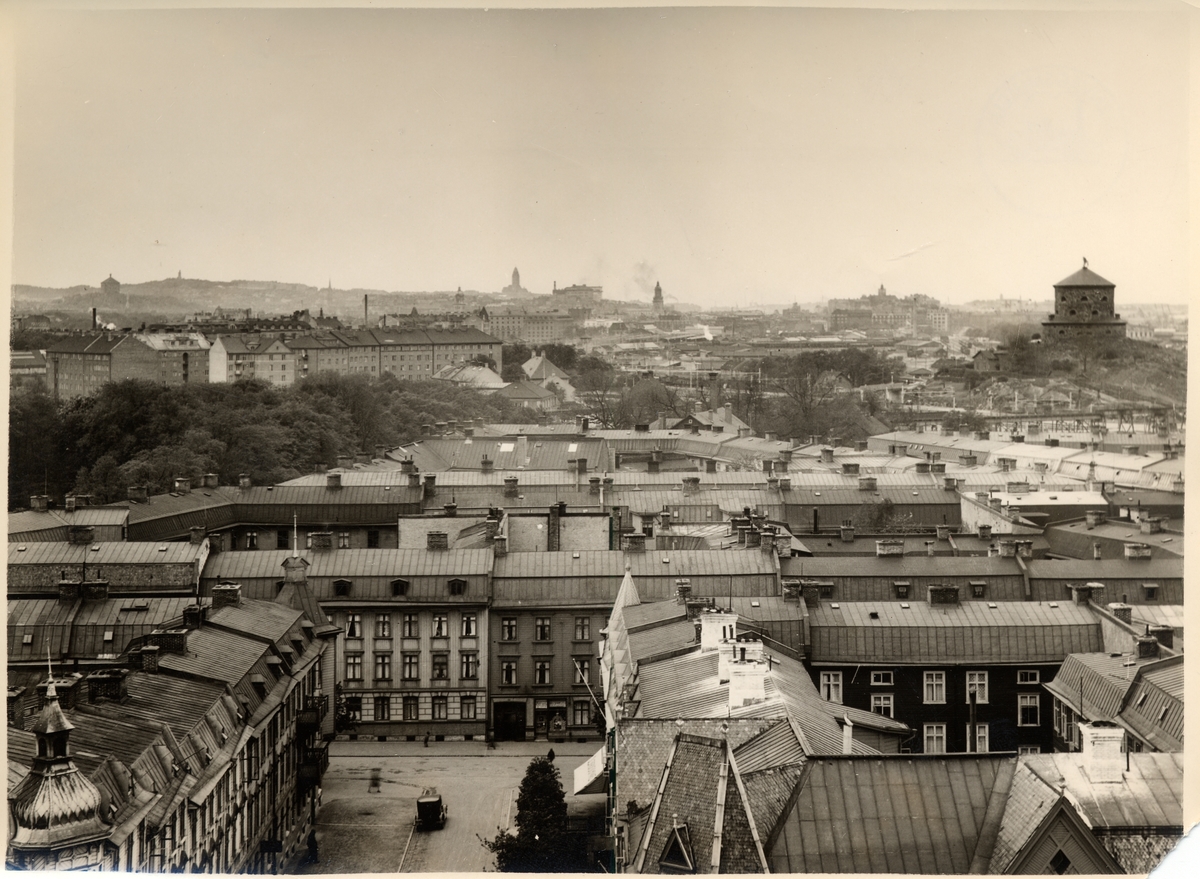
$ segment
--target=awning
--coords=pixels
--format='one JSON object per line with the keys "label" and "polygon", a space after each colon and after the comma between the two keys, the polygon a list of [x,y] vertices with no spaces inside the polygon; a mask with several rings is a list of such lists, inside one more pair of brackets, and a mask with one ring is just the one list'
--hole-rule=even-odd
{"label": "awning", "polygon": [[607,751],[606,746],[601,748],[586,761],[574,770],[574,795],[604,793],[607,789]]}

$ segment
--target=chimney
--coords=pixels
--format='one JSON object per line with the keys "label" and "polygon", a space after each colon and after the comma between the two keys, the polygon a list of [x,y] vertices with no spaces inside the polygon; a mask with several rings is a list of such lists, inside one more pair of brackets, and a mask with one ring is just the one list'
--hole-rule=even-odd
{"label": "chimney", "polygon": [[936,540],[926,540],[924,542],[926,549],[926,555],[929,557],[933,557],[935,554],[935,550]]}
{"label": "chimney", "polygon": [[848,715],[845,715],[842,720],[842,753],[848,755],[853,753],[853,724]]}
{"label": "chimney", "polygon": [[1152,556],[1152,548],[1150,544],[1128,542],[1124,544],[1124,557],[1128,560],[1149,560]]}
{"label": "chimney", "polygon": [[946,470],[946,462],[934,461],[930,463],[930,473],[937,475],[943,475]]}
{"label": "chimney", "polygon": [[952,584],[930,584],[928,587],[928,602],[930,606],[955,606],[959,605],[959,586]]}
{"label": "chimney", "polygon": [[950,533],[950,525],[935,525],[937,540],[940,541],[948,541]]}
{"label": "chimney", "polygon": [[518,477],[514,476],[508,476],[504,478],[504,484],[503,497],[514,498],[518,497]]}
{"label": "chimney", "polygon": [[127,490],[127,498],[132,503],[148,503],[148,488],[144,485],[130,485]]}
{"label": "chimney", "polygon": [[1125,733],[1123,728],[1112,722],[1106,721],[1085,722],[1081,720],[1078,724],[1082,744],[1081,754],[1088,780],[1093,784],[1119,783],[1123,781],[1126,758],[1123,747]]}
{"label": "chimney", "polygon": [[696,476],[687,476],[682,478],[682,490],[684,494],[697,494],[700,490],[700,477]]}
{"label": "chimney", "polygon": [[109,583],[105,580],[95,580],[82,582],[82,596],[84,600],[99,601],[107,601],[109,594]]}
{"label": "chimney", "polygon": [[415,470],[408,473],[408,488],[421,488],[421,474]]}
{"label": "chimney", "polygon": [[781,469],[786,472],[792,460],[793,452],[791,448],[784,448],[779,451],[779,457],[781,465]]}
{"label": "chimney", "polygon": [[856,462],[842,462],[842,471],[843,475],[854,476],[858,476],[860,471],[860,463]]}
{"label": "chimney", "polygon": [[854,541],[855,537],[855,527],[852,520],[844,520],[840,526],[840,535],[841,541],[849,543]]}
{"label": "chimney", "polygon": [[855,446],[856,450],[860,452],[864,452],[868,450],[869,446],[868,441],[864,440],[857,440]]}
{"label": "chimney", "polygon": [[456,517],[458,505],[453,501],[443,505],[444,513],[446,517]]}
{"label": "chimney", "polygon": [[1169,649],[1173,649],[1174,629],[1171,625],[1161,624],[1148,626],[1147,632],[1156,639],[1160,646]]}
{"label": "chimney", "polygon": [[64,579],[59,581],[58,586],[58,598],[60,602],[68,603],[72,603],[80,599],[82,594],[82,583],[75,581],[69,581]]}
{"label": "chimney", "polygon": [[485,454],[481,456],[481,471],[484,473],[492,473],[494,470],[494,461]]}
{"label": "chimney", "polygon": [[427,474],[424,476],[423,495],[424,498],[429,498],[436,495],[436,474]]}
{"label": "chimney", "polygon": [[660,461],[652,458],[647,462],[647,473],[656,473],[660,472]]}
{"label": "chimney", "polygon": [[957,477],[947,476],[943,478],[943,489],[947,491],[956,491],[958,482]]}
{"label": "chimney", "polygon": [[588,459],[584,457],[577,458],[577,473],[582,475],[587,473],[587,469]]}
{"label": "chimney", "polygon": [[1087,604],[1093,600],[1099,600],[1100,594],[1104,589],[1104,584],[1097,582],[1089,582],[1083,585],[1073,584],[1069,585],[1072,595],[1072,601],[1077,604]]}
{"label": "chimney", "polygon": [[1140,446],[1136,445],[1122,445],[1122,454],[1135,456],[1140,454]]}
{"label": "chimney", "polygon": [[432,435],[433,426],[427,423],[421,424],[421,434],[427,436]]}
{"label": "chimney", "polygon": [[820,584],[815,581],[803,580],[800,585],[801,596],[807,608],[814,608],[819,605],[820,595]]}
{"label": "chimney", "polygon": [[122,701],[127,697],[127,690],[126,677],[128,673],[127,669],[115,668],[97,670],[87,675],[86,680],[88,687],[88,701],[92,703],[103,700]]}
{"label": "chimney", "polygon": [[624,536],[624,548],[626,552],[637,553],[644,553],[646,548],[645,544],[646,538],[644,534],[634,532]]}
{"label": "chimney", "polygon": [[338,467],[345,470],[348,470],[353,468],[355,461],[354,455],[339,455],[336,459]]}
{"label": "chimney", "polygon": [[148,638],[150,644],[158,647],[162,654],[187,655],[188,628],[180,628],[178,629],[157,629],[151,632]]}
{"label": "chimney", "polygon": [[687,601],[691,596],[691,586],[690,579],[676,579],[676,585],[677,603],[686,606]]}
{"label": "chimney", "polygon": [[589,494],[595,496],[599,496],[601,492],[601,477],[597,476],[589,477]]}
{"label": "chimney", "polygon": [[227,606],[239,606],[241,598],[241,584],[218,584],[212,587],[212,599],[211,608],[213,612]]}
{"label": "chimney", "polygon": [[497,534],[492,537],[492,543],[495,557],[499,558],[507,555],[507,536],[502,534]]}
{"label": "chimney", "polygon": [[1107,604],[1107,608],[1114,617],[1128,624],[1132,622],[1132,606],[1119,602],[1111,602]]}
{"label": "chimney", "polygon": [[70,525],[68,528],[68,542],[73,545],[89,545],[93,542],[94,536],[94,527],[82,525]]}
{"label": "chimney", "polygon": [[412,457],[404,457],[401,461],[401,465],[400,470],[402,474],[411,474],[414,470],[414,463]]}
{"label": "chimney", "polygon": [[1140,533],[1149,534],[1161,533],[1162,529],[1162,519],[1155,517],[1144,517],[1139,524]]}
{"label": "chimney", "polygon": [[1090,528],[1106,523],[1106,512],[1102,510],[1087,510],[1085,513],[1086,526]]}
{"label": "chimney", "polygon": [[761,546],[764,552],[769,554],[776,552],[777,542],[777,536],[773,528],[762,533],[761,538]]}
{"label": "chimney", "polygon": [[326,485],[328,490],[340,490],[342,487],[341,472],[327,472],[326,477]]}
{"label": "chimney", "polygon": [[1135,638],[1136,654],[1138,659],[1153,659],[1158,658],[1160,649],[1160,642],[1155,636],[1150,634],[1150,627],[1147,626],[1144,635]]}
{"label": "chimney", "polygon": [[780,481],[779,477],[773,475],[768,477],[767,484],[768,489],[774,491],[778,491]]}
{"label": "chimney", "polygon": [[919,474],[926,474],[930,472],[931,466],[930,461],[920,460],[915,465],[915,472]]}
{"label": "chimney", "polygon": [[982,540],[990,540],[992,535],[992,526],[988,524],[982,524],[982,523],[977,526],[977,535]]}
{"label": "chimney", "polygon": [[902,540],[891,539],[875,540],[877,557],[903,557],[904,553],[904,544]]}
{"label": "chimney", "polygon": [[996,497],[990,497],[988,502],[990,509],[995,510],[1000,510],[1002,505],[1000,498]]}
{"label": "chimney", "polygon": [[192,545],[200,545],[205,541],[206,537],[205,531],[202,526],[192,526],[189,530],[189,543]]}
{"label": "chimney", "polygon": [[158,665],[160,649],[157,645],[146,645],[141,648],[140,655],[143,671],[150,674],[156,674],[158,671]]}
{"label": "chimney", "polygon": [[219,479],[218,474],[212,473],[204,473],[201,478],[201,484],[203,488],[209,489],[218,487],[219,483]]}
{"label": "chimney", "polygon": [[327,553],[333,550],[332,532],[324,531],[319,532],[312,532],[309,536],[311,540],[311,551],[319,553]]}
{"label": "chimney", "polygon": [[970,454],[961,454],[959,457],[963,466],[975,466],[977,462],[977,456]]}
{"label": "chimney", "polygon": [[1009,558],[1014,558],[1016,555],[1016,542],[1013,540],[1005,540],[1003,539],[999,541],[999,553],[1000,557]]}
{"label": "chimney", "polygon": [[193,604],[185,607],[183,611],[183,623],[184,627],[190,630],[198,629],[202,627],[204,619],[204,608],[198,604]]}
{"label": "chimney", "polygon": [[191,489],[191,481],[190,477],[176,477],[173,481],[173,490],[177,493],[189,493]]}
{"label": "chimney", "polygon": [[1102,544],[1098,541],[1092,543],[1093,557],[1094,560],[1102,560]]}
{"label": "chimney", "polygon": [[873,476],[860,476],[858,480],[858,486],[860,491],[875,491],[877,488],[877,479]]}
{"label": "chimney", "polygon": [[779,487],[780,491],[791,491],[792,487],[792,482],[790,477],[783,476],[779,478]]}
{"label": "chimney", "polygon": [[700,632],[701,652],[709,652],[719,649],[723,641],[735,641],[737,637],[737,614],[729,611],[723,610],[708,609],[700,614]]}
{"label": "chimney", "polygon": [[448,533],[444,531],[431,531],[427,533],[427,550],[444,550],[448,549]]}
{"label": "chimney", "polygon": [[822,463],[830,464],[834,462],[834,448],[824,447],[820,451],[820,459]]}
{"label": "chimney", "polygon": [[745,543],[747,547],[757,547],[761,545],[761,530],[752,527],[746,530],[746,539]]}
{"label": "chimney", "polygon": [[[760,660],[754,662],[748,659],[735,661],[730,665],[729,694],[729,704],[731,709],[763,701],[766,697],[765,687],[766,663]],[[740,652],[741,646],[735,645]]]}
{"label": "chimney", "polygon": [[1016,543],[1018,556],[1022,558],[1029,559],[1033,558],[1033,540],[1017,540]]}
{"label": "chimney", "polygon": [[239,488],[244,489],[248,489],[252,486],[252,482],[250,476],[244,472],[239,475]]}
{"label": "chimney", "polygon": [[[705,473],[714,473],[718,472],[717,466],[718,462],[714,459],[710,458],[705,460]],[[1182,492],[1182,488],[1180,488],[1180,492]]]}

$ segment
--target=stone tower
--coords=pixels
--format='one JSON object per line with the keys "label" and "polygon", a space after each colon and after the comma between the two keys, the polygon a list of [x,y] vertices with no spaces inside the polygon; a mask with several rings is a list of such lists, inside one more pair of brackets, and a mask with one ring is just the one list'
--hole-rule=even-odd
{"label": "stone tower", "polygon": [[662,312],[664,307],[663,295],[660,283],[656,282],[653,298],[653,308],[656,313]]}
{"label": "stone tower", "polygon": [[1126,337],[1126,324],[1115,311],[1115,285],[1089,269],[1085,258],[1082,269],[1054,285],[1055,297],[1055,312],[1042,322],[1044,342],[1072,342],[1084,338],[1114,339]]}

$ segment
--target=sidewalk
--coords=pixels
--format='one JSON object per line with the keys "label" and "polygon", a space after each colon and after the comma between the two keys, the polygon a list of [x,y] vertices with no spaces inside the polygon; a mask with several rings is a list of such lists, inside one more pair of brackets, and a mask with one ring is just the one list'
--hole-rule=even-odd
{"label": "sidewalk", "polygon": [[330,757],[385,756],[410,756],[443,757],[447,756],[484,757],[546,756],[552,748],[556,755],[589,757],[604,747],[604,741],[597,740],[589,743],[536,741],[530,742],[500,742],[489,748],[487,743],[479,741],[429,742],[428,747],[421,742],[335,741],[330,744]]}

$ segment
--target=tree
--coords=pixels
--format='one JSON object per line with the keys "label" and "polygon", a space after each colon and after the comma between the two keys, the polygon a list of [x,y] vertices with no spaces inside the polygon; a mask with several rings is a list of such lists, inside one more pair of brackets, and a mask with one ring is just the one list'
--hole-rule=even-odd
{"label": "tree", "polygon": [[573,372],[576,368],[579,354],[578,349],[571,345],[558,343],[552,343],[544,346],[541,350],[541,354],[554,365],[567,372]]}
{"label": "tree", "polygon": [[567,808],[559,770],[548,758],[538,757],[531,760],[521,784],[517,800],[516,833],[512,834],[500,828],[493,839],[480,841],[486,848],[495,854],[497,869],[503,872],[579,872],[585,868],[586,856],[581,840],[567,830]]}
{"label": "tree", "polygon": [[502,378],[508,382],[523,381],[526,377],[521,367],[526,362],[533,356],[531,349],[525,344],[518,342],[513,342],[502,345],[502,357],[503,365]]}

